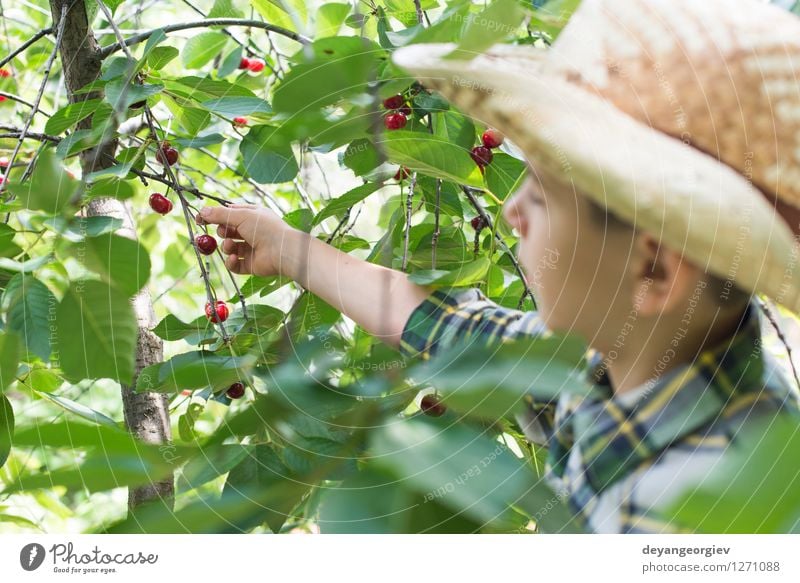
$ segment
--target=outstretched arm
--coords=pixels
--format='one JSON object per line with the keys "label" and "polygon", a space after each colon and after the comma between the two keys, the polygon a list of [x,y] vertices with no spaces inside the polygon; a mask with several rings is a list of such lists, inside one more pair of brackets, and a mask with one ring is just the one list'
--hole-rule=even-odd
{"label": "outstretched arm", "polygon": [[223,238],[222,251],[227,254],[226,265],[234,274],[250,273],[263,276],[280,275],[294,280],[355,321],[370,333],[394,347],[398,348],[405,324],[413,311],[431,294],[432,289],[409,282],[405,273],[369,263],[351,256],[302,231],[291,227],[271,210],[257,206],[237,204],[226,207],[208,207],[201,209],[197,222],[218,225],[218,234]]}

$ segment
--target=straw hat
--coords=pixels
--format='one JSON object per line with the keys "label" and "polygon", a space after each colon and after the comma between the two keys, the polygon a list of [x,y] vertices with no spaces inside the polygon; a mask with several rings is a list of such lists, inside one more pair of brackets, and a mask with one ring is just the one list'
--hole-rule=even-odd
{"label": "straw hat", "polygon": [[439,91],[458,108],[482,122],[500,129],[531,161],[572,181],[577,189],[632,224],[661,238],[661,242],[715,275],[726,278],[749,292],[760,292],[800,314],[800,249],[795,238],[800,228],[800,19],[779,8],[749,0],[584,0],[551,48],[541,49],[525,45],[499,45],[471,59],[448,58],[455,45],[441,43],[412,45],[395,50],[393,60],[430,88]]}

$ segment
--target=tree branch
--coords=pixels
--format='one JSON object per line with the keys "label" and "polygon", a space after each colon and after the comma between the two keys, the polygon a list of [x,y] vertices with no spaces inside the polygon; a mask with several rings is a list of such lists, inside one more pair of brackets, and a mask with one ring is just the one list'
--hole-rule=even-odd
{"label": "tree branch", "polygon": [[0,124],[0,131],[8,132],[0,135],[0,138],[31,139],[44,142],[45,141],[55,143],[59,143],[62,139],[59,137],[37,132],[27,132],[23,138],[22,138],[23,130],[14,126]]}
{"label": "tree branch", "polygon": [[3,67],[29,47],[45,36],[53,32],[52,26],[39,31],[26,41],[19,47],[8,55],[0,60],[0,67]]}
{"label": "tree branch", "polygon": [[[167,33],[196,28],[204,28],[214,26],[241,26],[259,28],[282,35],[305,45],[310,44],[311,40],[304,36],[284,28],[258,20],[227,18],[216,18],[199,21],[180,23],[153,30],[133,36],[125,40],[124,45],[129,47],[147,40],[156,32],[160,30]],[[123,45],[119,42],[103,47],[100,51],[100,58],[104,59],[115,52],[121,50]]]}

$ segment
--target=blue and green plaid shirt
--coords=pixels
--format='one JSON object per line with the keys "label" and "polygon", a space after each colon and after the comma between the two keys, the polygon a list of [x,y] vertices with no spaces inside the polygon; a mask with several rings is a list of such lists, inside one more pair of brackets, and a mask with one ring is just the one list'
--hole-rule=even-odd
{"label": "blue and green plaid shirt", "polygon": [[[762,337],[769,326],[753,298],[735,335],[711,349],[702,352],[695,361],[676,365],[657,378],[615,397],[604,372],[601,353],[588,349],[586,374],[593,387],[588,397],[566,393],[555,401],[536,399],[536,386],[530,387],[533,400],[526,414],[516,417],[529,440],[547,447],[546,479],[584,520],[589,531],[608,533],[649,533],[682,532],[677,526],[660,516],[656,509],[674,502],[690,486],[702,484],[703,478],[712,474],[722,455],[744,426],[773,417],[780,409],[800,413],[800,399],[796,387],[774,356],[762,349]],[[434,291],[410,316],[402,333],[400,351],[406,356],[428,359],[458,341],[489,343],[550,334],[535,311],[527,312],[502,307],[487,299],[478,288]]]}

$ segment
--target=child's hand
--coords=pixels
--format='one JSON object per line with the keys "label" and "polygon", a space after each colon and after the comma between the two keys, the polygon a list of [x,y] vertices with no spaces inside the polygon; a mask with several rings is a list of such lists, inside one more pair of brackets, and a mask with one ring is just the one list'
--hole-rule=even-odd
{"label": "child's hand", "polygon": [[245,204],[232,204],[226,207],[206,207],[201,210],[196,219],[199,224],[218,224],[217,234],[224,238],[221,251],[228,255],[225,262],[228,269],[235,274],[253,274],[263,276],[278,275],[280,262],[280,246],[283,242],[284,234],[293,229],[271,210],[253,205]]}

